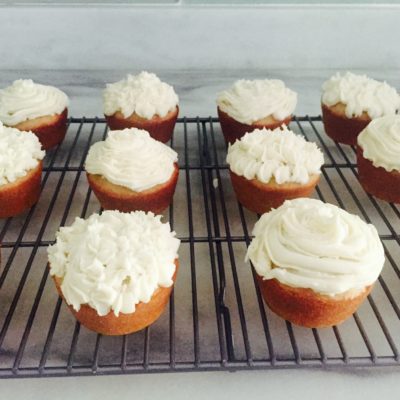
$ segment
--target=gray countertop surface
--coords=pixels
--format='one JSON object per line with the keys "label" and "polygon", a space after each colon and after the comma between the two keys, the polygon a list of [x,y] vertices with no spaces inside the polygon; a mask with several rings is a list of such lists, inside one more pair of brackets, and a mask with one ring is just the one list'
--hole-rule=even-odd
{"label": "gray countertop surface", "polygon": [[334,400],[338,399],[367,400],[379,398],[390,399],[399,399],[399,370],[389,368],[376,370],[356,370],[336,371],[304,370],[254,371],[230,373],[226,372],[162,374],[148,375],[75,378],[61,378],[0,381],[1,396],[5,399],[11,398],[29,400],[46,399],[86,399],[90,400],[107,399],[154,399],[158,398],[183,400],[184,399],[202,400],[206,398],[220,400],[245,399],[264,399],[270,397],[277,400],[306,399],[319,399]]}
{"label": "gray countertop surface", "polygon": [[[60,378],[0,381],[1,398],[48,399],[104,399],[153,398],[157,397],[182,399],[187,398],[198,399],[211,398],[219,399],[264,398],[271,395],[274,399],[314,398],[321,397],[328,399],[348,398],[355,399],[371,399],[379,396],[396,399],[400,397],[400,369],[387,368],[332,370],[287,370],[267,371],[195,373],[161,374],[126,376],[93,377],[58,379]],[[283,79],[288,86],[299,93],[299,103],[296,111],[297,115],[319,115],[320,89],[322,82],[336,71],[328,70],[312,70],[296,71],[290,70],[180,71],[161,70],[157,72],[161,78],[174,86],[180,98],[181,116],[216,116],[215,94],[240,78],[270,77]],[[85,71],[50,71],[40,70],[34,71],[6,70],[0,74],[0,88],[8,85],[12,80],[22,77],[57,86],[64,90],[71,98],[70,115],[77,117],[84,116],[102,116],[101,91],[105,83],[121,79],[127,72],[138,72],[125,70]],[[379,79],[384,79],[396,87],[400,87],[400,78],[395,70],[363,71]]]}

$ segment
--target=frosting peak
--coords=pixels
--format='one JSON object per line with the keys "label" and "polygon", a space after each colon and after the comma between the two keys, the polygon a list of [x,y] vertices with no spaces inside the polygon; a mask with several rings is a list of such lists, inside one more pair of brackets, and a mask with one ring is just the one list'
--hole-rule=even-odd
{"label": "frosting peak", "polygon": [[177,153],[172,149],[166,145],[150,137],[149,132],[135,128],[128,128],[120,131],[110,131],[106,140],[98,142],[92,145],[89,151],[86,159],[85,168],[88,173],[101,175],[105,177],[109,182],[126,187],[136,192],[140,192],[168,181],[172,175],[177,161]]}
{"label": "frosting peak", "polygon": [[334,205],[324,203],[318,200],[302,198],[285,202],[282,206],[263,215],[256,224],[253,232],[255,236],[248,249],[247,258],[251,260],[258,274],[265,279],[278,279],[281,283],[294,287],[309,288],[319,293],[333,296],[351,291],[354,295],[376,281],[381,271],[384,263],[384,250],[375,227],[362,221],[358,216],[350,214]]}
{"label": "frosting peak", "polygon": [[243,137],[228,147],[227,162],[234,173],[247,179],[256,179],[264,183],[268,183],[272,178],[280,185],[287,182],[293,182],[304,184],[308,182],[311,175],[320,174],[320,169],[324,161],[323,155],[315,143],[308,142],[301,136],[296,134],[285,127],[273,130],[258,129],[244,135]]}
{"label": "frosting peak", "polygon": [[328,106],[334,106],[335,104],[342,103],[346,106],[345,113],[348,118],[360,116],[366,111],[371,119],[386,115],[395,114],[400,107],[400,96],[393,87],[389,86],[386,82],[380,82],[370,78],[365,75],[358,75],[348,72],[343,75],[337,73],[324,83],[322,87],[323,92],[322,97],[322,103]]}
{"label": "frosting peak", "polygon": [[176,269],[175,262],[180,242],[171,231],[168,223],[162,223],[159,216],[141,211],[122,213],[118,211],[105,211],[101,215],[93,214],[86,221],[78,217],[70,227],[61,227],[56,236],[56,243],[48,248],[50,274],[62,278],[61,289],[66,302],[79,312],[80,306],[86,304],[95,309],[100,316],[105,316],[111,309],[117,317],[121,313],[133,313],[139,302],[148,303],[158,287],[170,287],[173,283],[172,278]]}
{"label": "frosting peak", "polygon": [[43,85],[35,83],[30,79],[20,79],[13,82],[11,86],[0,90],[0,119],[5,125],[14,126],[24,121],[33,119],[44,116],[60,114],[68,107],[69,101],[67,95],[60,90],[52,86]]}
{"label": "frosting peak", "polygon": [[292,115],[297,103],[297,94],[293,91],[286,87],[283,81],[275,79],[266,80],[239,80],[229,89],[218,94],[217,101],[218,107],[237,121],[246,124],[251,124],[266,117],[271,116],[277,120],[281,121]]}
{"label": "frosting peak", "polygon": [[361,133],[358,137],[358,145],[363,149],[363,156],[371,161],[375,167],[383,167],[387,172],[396,171],[400,171],[400,115],[391,115],[372,120],[366,128]]}
{"label": "frosting peak", "polygon": [[0,121],[0,185],[4,185],[15,181],[19,178],[25,176],[29,170],[36,168],[40,160],[44,158],[45,152],[41,150],[41,145],[37,137],[31,132],[22,132],[14,128],[4,127]]}
{"label": "frosting peak", "polygon": [[115,83],[107,84],[103,93],[104,107],[104,114],[108,116],[112,115],[119,111],[126,119],[134,113],[144,118],[149,119],[157,115],[161,117],[165,117],[170,112],[174,110],[178,104],[179,100],[177,95],[174,90],[173,87],[161,81],[154,73],[149,73],[144,71],[137,75],[128,74],[126,78]]}

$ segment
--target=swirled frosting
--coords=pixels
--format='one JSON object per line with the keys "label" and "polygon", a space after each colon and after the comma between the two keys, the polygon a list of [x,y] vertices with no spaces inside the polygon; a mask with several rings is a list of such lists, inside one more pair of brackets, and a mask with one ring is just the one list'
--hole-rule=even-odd
{"label": "swirled frosting", "polygon": [[137,75],[128,74],[126,78],[115,83],[107,84],[103,93],[104,109],[104,114],[108,116],[112,115],[119,111],[126,119],[134,113],[144,118],[149,119],[157,115],[164,118],[169,112],[174,110],[178,104],[179,100],[177,95],[174,90],[173,87],[161,81],[154,73],[149,73],[144,71]]}
{"label": "swirled frosting", "polygon": [[14,126],[24,121],[34,119],[39,117],[60,114],[68,107],[69,101],[67,95],[60,90],[54,87],[35,83],[30,79],[21,79],[13,82],[12,85],[4,89],[0,90],[0,120],[5,124],[9,126]]}
{"label": "swirled frosting", "polygon": [[98,142],[92,145],[89,151],[86,159],[85,168],[88,173],[101,175],[106,178],[109,182],[126,187],[134,191],[139,192],[146,190],[159,184],[167,182],[173,174],[177,160],[177,153],[172,149],[166,145],[150,137],[149,132],[135,128],[128,128],[120,131],[110,131],[106,140]]}
{"label": "swirled frosting", "polygon": [[400,96],[394,88],[390,86],[385,82],[380,82],[370,78],[365,75],[358,75],[348,72],[343,75],[336,74],[324,83],[322,87],[323,92],[322,97],[322,103],[328,106],[333,106],[341,102],[346,106],[345,111],[346,117],[350,118],[360,116],[366,111],[371,119],[386,115],[395,114],[400,107]]}
{"label": "swirled frosting", "polygon": [[311,175],[320,174],[320,169],[324,161],[323,155],[315,143],[308,142],[301,136],[296,134],[285,127],[273,130],[257,129],[250,133],[246,133],[243,137],[228,148],[227,161],[231,170],[237,175],[242,176],[249,180],[256,179],[264,183],[268,183],[272,178],[279,184],[290,182],[304,184],[308,182]]}
{"label": "swirled frosting", "polygon": [[148,303],[158,287],[170,287],[173,283],[172,278],[176,268],[174,261],[178,256],[177,252],[180,242],[171,231],[168,223],[162,223],[159,216],[141,211],[122,213],[118,211],[105,211],[101,215],[93,214],[86,220],[77,217],[70,227],[61,227],[56,236],[56,243],[48,248],[48,255],[51,275],[62,278],[61,290],[67,303],[77,311],[85,304],[95,309],[100,316],[104,316],[112,310],[117,317],[121,313],[133,313],[139,302]]}
{"label": "swirled frosting", "polygon": [[36,168],[40,160],[44,158],[45,152],[41,150],[41,145],[36,135],[31,132],[22,132],[14,128],[3,126],[0,121],[0,185],[11,183],[26,175],[28,171]]}
{"label": "swirled frosting", "polygon": [[237,121],[246,124],[250,124],[272,115],[274,119],[281,121],[290,116],[293,112],[297,103],[297,94],[293,91],[286,87],[283,81],[274,79],[266,80],[239,80],[229,89],[218,94],[217,100],[217,104],[219,108]]}
{"label": "swirled frosting", "polygon": [[383,167],[387,172],[396,171],[400,171],[400,115],[391,115],[372,120],[366,128],[361,133],[358,137],[358,145],[363,149],[363,156],[371,161],[375,167]]}
{"label": "swirled frosting", "polygon": [[287,201],[281,206],[263,215],[256,224],[253,232],[255,236],[248,249],[247,258],[251,260],[258,274],[265,279],[276,279],[282,283],[294,287],[309,288],[319,293],[332,296],[349,292],[358,293],[377,279],[382,269],[384,262],[384,250],[375,227],[362,221],[358,216],[350,214],[336,206],[313,199],[300,198],[295,200]]}

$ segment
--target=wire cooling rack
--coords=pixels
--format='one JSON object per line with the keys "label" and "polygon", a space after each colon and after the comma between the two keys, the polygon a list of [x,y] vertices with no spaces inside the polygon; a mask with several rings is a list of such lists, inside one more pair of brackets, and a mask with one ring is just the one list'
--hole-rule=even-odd
{"label": "wire cooling rack", "polygon": [[358,183],[354,148],[336,144],[324,135],[320,117],[294,118],[290,128],[316,142],[325,153],[325,163],[315,196],[357,214],[377,227],[386,250],[386,265],[372,293],[355,315],[340,326],[323,329],[299,328],[274,315],[264,304],[255,283],[254,272],[243,260],[257,216],[244,209],[236,202],[225,161],[226,148],[216,118],[184,118],[179,120],[171,144],[179,154],[180,176],[173,204],[165,215],[181,239],[179,276],[168,309],[155,324],[141,332],[121,337],[108,337],[96,334],[79,325],[57,294],[47,267],[46,247],[53,242],[55,233],[60,226],[69,224],[78,216],[85,217],[99,210],[99,204],[88,187],[83,167],[86,154],[91,144],[105,137],[107,132],[105,120],[96,118],[70,118],[68,134],[64,143],[46,155],[40,202],[22,216],[0,221],[1,262],[0,279],[0,377],[49,376],[138,373],[170,371],[228,370],[309,367],[330,367],[399,365],[400,327],[400,212],[398,206],[377,200],[365,193]]}

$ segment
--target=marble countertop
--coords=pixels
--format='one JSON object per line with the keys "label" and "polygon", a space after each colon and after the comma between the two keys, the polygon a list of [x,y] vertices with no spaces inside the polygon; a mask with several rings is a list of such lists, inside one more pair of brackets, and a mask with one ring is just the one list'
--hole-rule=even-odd
{"label": "marble countertop", "polygon": [[60,378],[1,381],[0,388],[3,398],[29,399],[49,399],[66,400],[75,399],[96,400],[105,399],[109,400],[154,399],[162,398],[166,399],[185,400],[189,398],[193,400],[215,399],[224,400],[249,399],[253,400],[264,399],[270,396],[275,400],[310,399],[339,400],[375,400],[376,398],[395,399],[399,398],[399,372],[395,369],[382,369],[374,370],[290,370],[238,372],[234,373],[220,372],[189,373],[99,377],[73,378]]}
{"label": "marble countertop", "polygon": [[[295,399],[301,392],[301,398],[314,398],[321,397],[325,399],[350,398],[354,400],[375,399],[377,395],[396,399],[400,394],[399,368],[382,368],[364,369],[360,368],[341,370],[290,370],[239,372],[231,374],[224,372],[181,374],[166,374],[104,377],[92,378],[18,380],[0,381],[0,390],[4,398],[45,399],[49,398],[66,399],[127,399],[133,396],[143,399],[159,397],[181,399],[203,399],[207,397],[220,399],[263,398],[269,394],[275,399]],[[215,96],[217,92],[227,87],[234,81],[241,78],[271,77],[283,79],[289,87],[298,92],[299,100],[296,115],[319,115],[320,89],[322,82],[335,72],[334,70],[272,70],[185,71],[173,71],[165,70],[155,71],[161,78],[174,86],[180,97],[181,116],[216,116]],[[38,70],[34,71],[6,70],[0,74],[0,87],[4,87],[16,78],[31,78],[39,82],[55,85],[65,91],[71,98],[70,115],[77,117],[85,116],[90,117],[102,115],[101,91],[106,82],[112,82],[121,79],[129,70],[86,71]],[[366,71],[358,70],[378,79],[386,80],[394,86],[400,87],[400,77],[396,70]]]}

